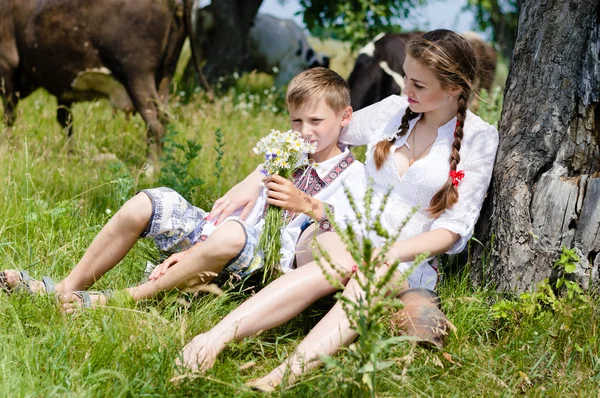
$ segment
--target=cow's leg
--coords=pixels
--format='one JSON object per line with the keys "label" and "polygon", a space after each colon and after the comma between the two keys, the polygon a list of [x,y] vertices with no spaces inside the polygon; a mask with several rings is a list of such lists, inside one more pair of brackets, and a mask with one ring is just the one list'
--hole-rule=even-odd
{"label": "cow's leg", "polygon": [[73,130],[73,121],[71,109],[72,104],[73,103],[59,100],[58,105],[57,112],[57,116],[56,118],[58,122],[67,134],[68,141],[71,141]]}
{"label": "cow's leg", "polygon": [[72,102],[59,100],[58,102],[57,113],[56,119],[63,129],[67,136],[67,151],[72,154],[74,150],[74,141],[72,137],[73,133],[73,119],[71,110]]}
{"label": "cow's leg", "polygon": [[15,120],[15,112],[16,106],[18,102],[18,98],[15,92],[14,76],[14,72],[8,71],[0,70],[0,94],[2,94],[3,101],[4,115],[4,120],[5,124],[9,127],[13,127]]}
{"label": "cow's leg", "polygon": [[159,97],[160,101],[158,105],[158,116],[159,120],[164,127],[169,121],[169,116],[167,111],[166,113],[166,108],[168,105],[170,87],[171,81],[171,77],[164,77],[160,82],[158,92]]}
{"label": "cow's leg", "polygon": [[145,121],[148,127],[147,140],[148,144],[147,163],[146,173],[149,175],[153,174],[158,165],[160,155],[162,147],[162,140],[164,136],[164,127],[159,120],[159,108],[161,104],[152,74],[148,74],[146,78],[135,78],[131,80],[128,87],[128,91],[134,105]]}

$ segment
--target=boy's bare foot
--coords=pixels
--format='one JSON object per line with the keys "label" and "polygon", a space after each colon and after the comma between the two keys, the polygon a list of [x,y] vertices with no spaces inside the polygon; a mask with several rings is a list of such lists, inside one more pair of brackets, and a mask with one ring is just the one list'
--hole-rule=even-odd
{"label": "boy's bare foot", "polygon": [[81,310],[82,309],[94,309],[100,306],[104,306],[108,303],[109,296],[107,292],[96,291],[92,292],[82,291],[77,291],[64,294],[59,299],[62,306],[62,310],[67,314],[71,314]]}
{"label": "boy's bare foot", "polygon": [[225,348],[225,344],[217,341],[210,336],[209,333],[204,333],[197,336],[183,348],[182,355],[182,360],[178,359],[176,363],[177,366],[185,368],[192,372],[198,372],[203,373],[212,368],[215,362],[217,355]]}
{"label": "boy's bare foot", "polygon": [[42,281],[31,279],[26,271],[6,270],[1,272],[0,273],[0,288],[9,292],[15,291],[21,288],[25,289],[34,294],[44,295],[47,293],[54,293],[54,283],[50,277],[44,277]]}

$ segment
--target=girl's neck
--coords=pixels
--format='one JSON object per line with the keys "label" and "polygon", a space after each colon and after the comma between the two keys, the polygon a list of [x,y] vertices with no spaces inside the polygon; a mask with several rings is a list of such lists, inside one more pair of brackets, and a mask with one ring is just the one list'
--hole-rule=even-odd
{"label": "girl's neck", "polygon": [[433,110],[422,114],[420,122],[426,125],[438,128],[446,124],[453,118],[457,116],[458,108],[457,104],[453,104],[453,106],[450,106]]}

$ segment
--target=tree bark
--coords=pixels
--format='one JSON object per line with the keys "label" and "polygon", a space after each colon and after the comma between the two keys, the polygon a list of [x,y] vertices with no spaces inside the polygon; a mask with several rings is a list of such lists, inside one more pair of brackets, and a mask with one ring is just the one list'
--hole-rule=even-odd
{"label": "tree bark", "polygon": [[477,245],[474,252],[478,267],[471,268],[473,280],[480,283],[492,282],[502,291],[524,291],[545,278],[557,275],[553,265],[560,255],[561,247],[574,248],[580,259],[574,279],[586,286],[599,283],[600,247],[600,0],[522,0],[520,4],[520,13],[517,37],[504,97],[504,106],[499,126],[501,139],[491,189],[485,206],[492,214],[483,214],[475,235],[490,243],[487,250]]}
{"label": "tree bark", "polygon": [[204,74],[209,82],[214,82],[220,77],[228,78],[235,70],[242,70],[244,64],[248,59],[248,44],[247,37],[257,12],[263,0],[218,0],[211,3],[215,23],[214,38],[211,42],[206,64],[204,68]]}

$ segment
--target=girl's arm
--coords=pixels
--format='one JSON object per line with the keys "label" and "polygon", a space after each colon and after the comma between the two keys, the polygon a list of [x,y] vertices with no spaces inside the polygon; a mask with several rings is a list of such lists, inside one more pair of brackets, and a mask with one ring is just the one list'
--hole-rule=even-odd
{"label": "girl's arm", "polygon": [[431,230],[438,229],[445,229],[453,232],[459,236],[455,244],[446,252],[451,255],[462,251],[471,237],[478,218],[491,180],[499,138],[497,130],[492,126],[486,124],[487,128],[481,130],[464,143],[464,156],[456,170],[464,172],[464,177],[459,183],[458,187],[459,199],[451,208],[445,210],[431,225]]}
{"label": "girl's arm", "polygon": [[364,145],[377,142],[387,135],[393,133],[398,126],[408,104],[406,98],[395,95],[393,95],[385,99],[360,110],[354,113],[348,126],[343,129],[339,137],[339,142],[346,145],[357,146]]}
{"label": "girl's arm", "polygon": [[496,129],[488,124],[486,129],[479,131],[471,140],[464,143],[465,153],[464,159],[459,164],[457,169],[464,171],[464,179],[458,184],[459,199],[456,204],[442,213],[432,224],[430,231],[421,234],[409,239],[398,241],[390,251],[389,260],[394,261],[408,262],[413,260],[417,254],[427,252],[432,256],[444,253],[453,254],[461,252],[472,235],[478,217],[491,179],[498,142],[498,134]]}
{"label": "girl's arm", "polygon": [[435,256],[450,251],[461,236],[444,228],[440,228],[422,233],[414,237],[396,242],[387,254],[387,258],[390,263],[395,261],[406,262],[412,262],[418,254],[428,252],[430,256]]}
{"label": "girl's arm", "polygon": [[246,219],[254,207],[259,196],[262,186],[262,182],[265,176],[257,169],[250,174],[242,181],[233,187],[224,195],[220,198],[216,200],[211,211],[207,217],[207,221],[218,219],[217,224],[221,223],[236,210],[243,207],[243,210],[240,216],[242,220]]}

